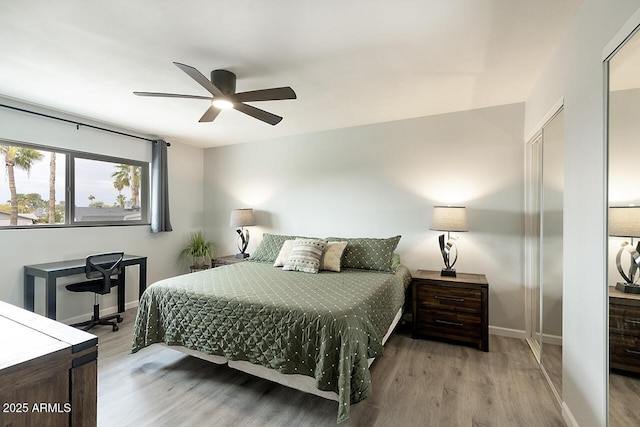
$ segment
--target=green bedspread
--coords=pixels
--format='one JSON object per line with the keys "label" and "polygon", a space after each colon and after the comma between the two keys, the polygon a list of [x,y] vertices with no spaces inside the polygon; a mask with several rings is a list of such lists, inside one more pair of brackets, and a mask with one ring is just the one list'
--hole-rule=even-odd
{"label": "green bedspread", "polygon": [[372,393],[367,359],[382,355],[382,339],[404,301],[404,291],[410,279],[409,271],[402,265],[395,274],[363,270],[347,270],[314,274],[286,271],[262,263],[245,262],[161,280],[149,287],[141,298],[135,325],[132,353],[157,342],[182,346],[208,354],[223,356],[230,360],[241,360],[264,366],[286,374],[299,374],[315,377],[317,389],[336,392],[339,396],[338,423],[348,419],[350,404],[366,399]]}

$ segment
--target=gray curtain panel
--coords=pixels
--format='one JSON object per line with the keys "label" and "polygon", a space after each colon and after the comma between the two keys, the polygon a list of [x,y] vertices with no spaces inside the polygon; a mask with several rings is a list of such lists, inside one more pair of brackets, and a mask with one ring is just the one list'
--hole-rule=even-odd
{"label": "gray curtain panel", "polygon": [[173,231],[170,220],[168,189],[168,177],[167,142],[161,139],[153,141],[151,171],[151,230],[153,233]]}

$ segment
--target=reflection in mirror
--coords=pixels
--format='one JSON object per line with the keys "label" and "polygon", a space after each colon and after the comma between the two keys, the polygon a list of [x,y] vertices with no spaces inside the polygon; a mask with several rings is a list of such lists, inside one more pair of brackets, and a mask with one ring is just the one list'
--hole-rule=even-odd
{"label": "reflection in mirror", "polygon": [[552,385],[557,398],[561,401],[562,385],[562,303],[563,281],[563,211],[564,165],[563,147],[564,117],[562,109],[543,129],[543,173],[542,216],[542,248],[541,267],[542,335],[543,339],[541,363]]}
{"label": "reflection in mirror", "polygon": [[526,246],[526,273],[528,290],[527,295],[528,299],[527,308],[528,313],[527,340],[536,358],[540,362],[541,339],[540,318],[540,256],[541,252],[540,237],[542,180],[542,131],[526,145],[526,186]]}
{"label": "reflection in mirror", "polygon": [[634,268],[633,250],[640,232],[640,221],[633,220],[640,211],[640,187],[634,173],[640,156],[640,122],[638,115],[640,108],[640,36],[636,32],[609,61],[608,130],[608,155],[609,233],[608,264],[609,306],[609,365],[611,369],[609,375],[609,426],[619,426],[636,425],[640,419],[640,294],[633,293],[633,284],[640,275]]}
{"label": "reflection in mirror", "polygon": [[563,196],[564,182],[563,131],[563,113],[561,109],[545,124],[540,132],[527,144],[526,151],[527,180],[526,195],[526,257],[528,292],[528,301],[527,308],[529,312],[528,341],[551,385],[556,398],[561,402],[562,376],[562,283]]}

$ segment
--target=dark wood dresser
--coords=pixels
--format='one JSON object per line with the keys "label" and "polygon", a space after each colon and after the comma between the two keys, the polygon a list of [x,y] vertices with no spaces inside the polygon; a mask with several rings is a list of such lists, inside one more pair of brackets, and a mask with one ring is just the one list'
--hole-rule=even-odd
{"label": "dark wood dresser", "polygon": [[486,277],[481,274],[473,274],[457,273],[457,277],[447,277],[441,276],[439,271],[418,270],[413,276],[412,282],[413,300],[413,338],[423,337],[439,339],[476,346],[483,351],[489,351],[488,326],[488,283]]}
{"label": "dark wood dresser", "polygon": [[0,427],[63,426],[91,427],[97,425],[97,338],[93,335],[0,301],[0,416]]}
{"label": "dark wood dresser", "polygon": [[620,292],[613,287],[609,287],[609,336],[610,368],[631,373],[640,374],[640,295]]}

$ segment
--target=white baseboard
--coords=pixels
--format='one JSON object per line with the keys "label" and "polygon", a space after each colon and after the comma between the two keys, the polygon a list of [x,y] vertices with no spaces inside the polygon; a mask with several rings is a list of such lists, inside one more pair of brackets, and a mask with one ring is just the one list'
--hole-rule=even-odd
{"label": "white baseboard", "polygon": [[133,301],[130,302],[126,303],[125,304],[125,310],[132,309],[130,308],[135,308],[139,306],[139,301],[137,300]]}
{"label": "white baseboard", "polygon": [[493,335],[523,339],[527,339],[525,330],[519,330],[494,326],[489,326],[489,333]]}
{"label": "white baseboard", "polygon": [[565,402],[562,402],[562,416],[564,420],[568,427],[579,427],[579,425],[575,419],[569,408],[567,406]]}
{"label": "white baseboard", "polygon": [[[87,312],[87,313],[70,318],[62,320],[57,320],[60,322],[68,325],[82,322],[88,320],[93,316],[93,312]],[[117,313],[117,306],[112,306],[110,307],[102,308],[99,313],[100,317],[105,316]],[[125,310],[137,307],[139,305],[139,301],[135,300],[130,302],[125,303]]]}
{"label": "white baseboard", "polygon": [[[494,326],[489,326],[489,333],[493,335],[509,337],[521,339],[528,339],[525,330],[519,330]],[[562,345],[562,337],[548,334],[543,334],[542,339],[543,343],[558,345]]]}
{"label": "white baseboard", "polygon": [[547,334],[543,334],[542,339],[543,344],[545,343],[549,344],[558,345],[562,346],[562,337],[560,336],[551,335]]}

